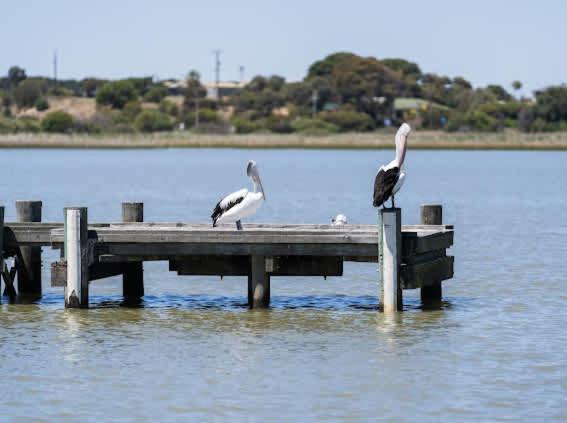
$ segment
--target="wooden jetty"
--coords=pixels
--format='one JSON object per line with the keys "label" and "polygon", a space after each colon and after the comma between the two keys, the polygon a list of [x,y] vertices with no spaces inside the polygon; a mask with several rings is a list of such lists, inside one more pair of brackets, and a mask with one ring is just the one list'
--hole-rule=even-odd
{"label": "wooden jetty", "polygon": [[[4,207],[0,207],[0,244],[3,252],[0,262],[5,287],[4,294],[11,297],[34,298],[41,296],[41,247],[50,247],[61,251],[60,260],[51,264],[51,285],[65,287],[65,307],[89,307],[89,282],[108,277],[122,275],[124,300],[137,301],[144,295],[143,261],[168,261],[170,270],[182,275],[248,276],[248,300],[250,308],[266,308],[270,304],[270,277],[315,276],[342,276],[344,261],[379,263],[381,305],[386,313],[402,309],[403,290],[420,288],[423,303],[441,302],[441,282],[452,277],[454,258],[445,253],[453,243],[453,226],[442,224],[442,208],[438,205],[422,205],[421,224],[401,227],[401,209],[380,209],[378,225],[343,225],[246,224],[243,231],[237,231],[232,224],[215,228],[204,224],[143,222],[143,203],[122,203],[122,222],[88,224],[87,207],[64,208],[64,223],[41,223],[42,202],[36,201],[18,201],[16,205],[18,222],[4,222]],[[1,260],[14,256],[14,266],[10,269]]]}

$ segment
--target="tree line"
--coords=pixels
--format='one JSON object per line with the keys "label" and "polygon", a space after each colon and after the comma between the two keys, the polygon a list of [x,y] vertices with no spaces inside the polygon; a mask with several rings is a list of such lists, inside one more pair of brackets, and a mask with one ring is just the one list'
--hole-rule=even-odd
{"label": "tree line", "polygon": [[[260,132],[322,134],[355,131],[371,131],[410,120],[417,128],[452,131],[500,131],[509,127],[524,132],[567,131],[567,85],[557,85],[535,91],[532,99],[521,95],[521,81],[512,81],[509,90],[499,84],[476,87],[462,76],[453,77],[423,72],[418,64],[400,58],[382,59],[363,57],[347,52],[338,52],[312,63],[302,81],[289,82],[280,76],[257,76],[234,94],[220,99],[209,99],[197,71],[189,71],[183,87],[173,96],[165,82],[148,77],[129,78],[111,81],[95,78],[79,80],[55,80],[43,77],[28,77],[24,69],[14,65],[0,81],[1,109],[0,132],[36,131],[59,132],[149,132],[182,129],[205,132],[234,132],[243,133]],[[97,106],[96,113],[87,119],[78,120],[65,111],[48,112],[52,98],[65,97],[94,97]],[[33,108],[42,113],[42,118],[16,118],[18,111]],[[399,99],[406,99],[409,106],[401,107]]]}

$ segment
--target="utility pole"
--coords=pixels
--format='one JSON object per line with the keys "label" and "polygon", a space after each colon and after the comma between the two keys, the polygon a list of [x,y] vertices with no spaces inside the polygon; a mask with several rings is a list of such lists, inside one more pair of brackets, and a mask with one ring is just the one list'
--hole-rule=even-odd
{"label": "utility pole", "polygon": [[244,83],[245,71],[245,67],[242,65],[239,66],[240,84],[242,85]]}
{"label": "utility pole", "polygon": [[314,89],[312,93],[312,117],[315,118],[317,113],[317,104],[319,99],[318,90],[316,89]]}
{"label": "utility pole", "polygon": [[58,66],[57,59],[57,50],[54,50],[53,57],[53,75],[54,83],[57,84],[57,64]]}
{"label": "utility pole", "polygon": [[213,52],[215,56],[215,80],[216,92],[217,100],[219,103],[221,98],[220,95],[220,91],[219,87],[220,83],[220,68],[221,64],[220,59],[220,54],[223,52],[219,49],[217,49],[213,51]]}

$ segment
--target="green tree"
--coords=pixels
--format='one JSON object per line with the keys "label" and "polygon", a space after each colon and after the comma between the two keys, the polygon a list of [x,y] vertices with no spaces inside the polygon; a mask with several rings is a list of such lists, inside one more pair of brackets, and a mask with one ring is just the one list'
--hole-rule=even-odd
{"label": "green tree", "polygon": [[97,105],[109,105],[113,108],[117,109],[121,109],[130,101],[136,100],[138,96],[135,88],[131,81],[124,80],[120,80],[118,81],[108,82],[97,91],[96,98]]}
{"label": "green tree", "polygon": [[349,52],[338,52],[327,56],[323,59],[315,62],[309,67],[308,72],[306,79],[317,77],[328,77],[332,75],[334,70],[336,66],[340,64],[351,60],[358,57],[354,54]]}
{"label": "green tree", "polygon": [[184,108],[186,111],[193,110],[194,124],[197,128],[199,126],[200,112],[200,101],[205,98],[207,94],[205,87],[200,83],[200,74],[195,70],[191,70],[188,74],[186,80],[186,86],[184,100]]}
{"label": "green tree", "polygon": [[46,132],[63,133],[68,132],[72,129],[74,124],[74,120],[72,116],[68,113],[63,111],[55,111],[47,114],[41,122],[41,129]]}
{"label": "green tree", "polygon": [[26,73],[24,69],[17,66],[12,66],[8,71],[8,78],[10,82],[12,87],[16,87],[19,83],[27,78]]}
{"label": "green tree", "polygon": [[401,72],[405,76],[412,76],[418,80],[422,74],[421,70],[417,64],[400,58],[387,58],[381,60],[382,63],[392,70]]}
{"label": "green tree", "polygon": [[108,81],[96,78],[89,77],[84,79],[80,82],[81,90],[85,96],[91,98],[95,97],[98,89],[108,82]]}
{"label": "green tree", "polygon": [[559,86],[552,86],[540,91],[536,91],[535,95],[537,100],[535,111],[537,116],[548,122],[554,122],[567,121],[567,85],[563,85]]}
{"label": "green tree", "polygon": [[40,80],[32,79],[27,79],[20,82],[17,87],[13,91],[13,97],[16,104],[20,109],[25,108],[29,108],[34,107],[36,102],[42,95],[46,91],[47,87],[45,82]]}
{"label": "green tree", "polygon": [[144,100],[148,102],[159,103],[167,96],[167,89],[165,86],[161,85],[156,85],[151,88],[148,91],[144,96]]}
{"label": "green tree", "polygon": [[523,85],[521,81],[517,80],[516,80],[511,83],[512,87],[518,95]]}

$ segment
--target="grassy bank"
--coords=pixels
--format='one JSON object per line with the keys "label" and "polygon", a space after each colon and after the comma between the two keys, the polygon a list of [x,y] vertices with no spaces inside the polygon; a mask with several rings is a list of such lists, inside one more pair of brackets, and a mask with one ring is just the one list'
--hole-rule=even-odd
{"label": "grassy bank", "polygon": [[[295,134],[284,135],[272,134],[226,135],[194,134],[186,132],[170,132],[170,133],[114,135],[13,134],[0,135],[0,148],[177,148],[315,148],[360,149],[393,148],[393,133],[349,133],[325,136],[310,136]],[[409,144],[411,149],[466,149],[527,150],[567,150],[567,132],[536,134],[526,134],[513,131],[498,133],[452,133],[428,131],[416,131],[411,134]]]}

